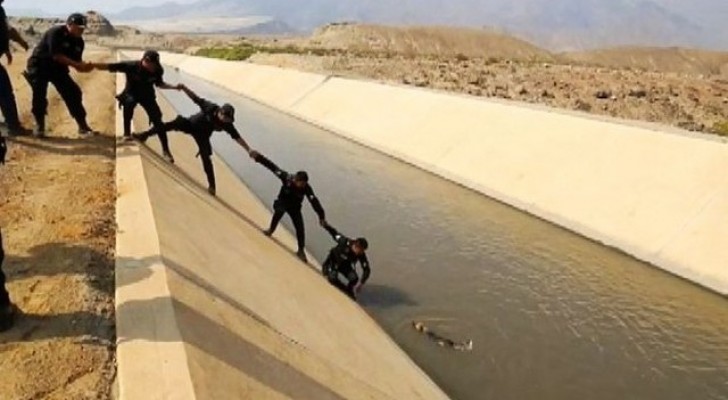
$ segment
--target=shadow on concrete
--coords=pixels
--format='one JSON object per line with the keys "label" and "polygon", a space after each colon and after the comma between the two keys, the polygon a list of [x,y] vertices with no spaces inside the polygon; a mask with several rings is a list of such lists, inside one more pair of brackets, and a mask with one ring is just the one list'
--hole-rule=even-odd
{"label": "shadow on concrete", "polygon": [[369,283],[364,286],[357,299],[360,306],[368,308],[389,308],[399,306],[414,306],[418,304],[406,293],[394,287],[378,284],[369,284]]}
{"label": "shadow on concrete", "polygon": [[[182,328],[182,338],[184,342],[244,374],[290,398],[331,399],[342,399],[337,394],[289,365],[284,361],[278,359],[258,346],[233,332],[191,306],[176,300],[172,299],[176,317]],[[170,298],[157,298],[149,300],[128,302],[120,306],[119,312],[142,313],[146,310],[165,306],[166,304],[157,305],[156,302],[169,302]],[[128,337],[120,338],[119,343],[138,340],[165,341],[179,341],[178,337],[149,337],[141,327],[138,331],[131,331]],[[206,377],[214,381],[215,377]],[[200,377],[204,382],[206,378]]]}
{"label": "shadow on concrete", "polygon": [[6,273],[8,282],[36,278],[48,277],[62,275],[82,275],[90,286],[107,295],[114,296],[114,259],[112,254],[101,252],[93,248],[86,246],[69,245],[64,243],[50,243],[33,247],[25,257],[6,253],[6,258],[3,268]]}
{"label": "shadow on concrete", "polygon": [[[152,149],[145,145],[139,145],[146,160],[150,161],[155,167],[159,171],[173,180],[181,187],[185,188],[196,197],[209,204],[211,203],[220,206],[244,223],[261,232],[268,226],[262,227],[224,200],[218,197],[214,197],[207,194],[207,188],[178,167],[171,165]],[[287,246],[281,240],[271,236],[270,240],[297,260],[296,252]],[[321,271],[310,263],[306,265],[315,271]]]}
{"label": "shadow on concrete", "polygon": [[47,137],[42,139],[38,139],[26,137],[16,138],[10,138],[11,142],[16,145],[35,149],[53,154],[61,155],[92,156],[101,156],[110,159],[115,159],[115,138],[104,134],[100,134],[87,138],[77,138]]}

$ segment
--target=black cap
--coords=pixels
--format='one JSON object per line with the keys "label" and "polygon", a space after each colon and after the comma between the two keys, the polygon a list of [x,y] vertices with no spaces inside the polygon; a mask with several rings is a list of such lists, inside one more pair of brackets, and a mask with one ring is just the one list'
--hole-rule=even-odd
{"label": "black cap", "polygon": [[367,250],[369,246],[369,244],[366,238],[361,237],[356,239],[356,243],[364,250]]}
{"label": "black cap", "polygon": [[223,105],[222,105],[220,109],[220,114],[229,122],[234,122],[235,110],[235,108],[231,105],[227,103]]}
{"label": "black cap", "polygon": [[307,182],[308,182],[309,178],[309,177],[306,171],[298,171],[295,175],[294,179],[298,181]]}
{"label": "black cap", "polygon": [[70,15],[69,15],[67,19],[67,24],[71,24],[83,27],[87,27],[87,20],[86,16],[80,13],[74,13]]}
{"label": "black cap", "polygon": [[146,50],[143,54],[142,58],[147,60],[157,65],[160,65],[160,56],[158,52],[154,50]]}

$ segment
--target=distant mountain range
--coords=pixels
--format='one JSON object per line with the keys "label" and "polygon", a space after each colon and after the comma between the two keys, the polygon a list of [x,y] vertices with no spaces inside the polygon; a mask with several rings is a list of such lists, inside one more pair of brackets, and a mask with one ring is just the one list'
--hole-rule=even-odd
{"label": "distant mountain range", "polygon": [[348,21],[403,25],[446,25],[496,28],[552,50],[573,50],[626,45],[679,46],[728,50],[728,0],[405,0],[268,0],[202,0],[192,4],[167,3],[160,6],[132,8],[110,17],[117,20],[133,20],[171,18],[267,16],[294,30],[306,31],[331,22]]}
{"label": "distant mountain range", "polygon": [[28,9],[20,8],[10,8],[6,7],[6,11],[9,16],[15,16],[32,17],[41,18],[52,17],[56,17],[59,15],[50,14],[41,9],[36,9],[26,8]]}

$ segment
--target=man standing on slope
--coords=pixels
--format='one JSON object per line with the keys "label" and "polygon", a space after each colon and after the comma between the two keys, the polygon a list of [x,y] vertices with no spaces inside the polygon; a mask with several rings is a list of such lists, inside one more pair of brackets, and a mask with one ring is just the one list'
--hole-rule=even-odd
{"label": "man standing on slope", "polygon": [[85,136],[95,133],[89,126],[86,119],[86,111],[82,102],[82,91],[70,75],[69,66],[80,72],[88,72],[92,70],[92,65],[82,61],[85,43],[82,37],[87,23],[86,17],[78,12],[69,16],[66,24],[53,27],[44,33],[28,61],[26,70],[24,74],[32,89],[32,112],[36,122],[34,134],[39,137],[45,136],[46,128],[45,121],[48,105],[47,94],[49,82],[53,84],[65,103],[71,115],[78,124],[79,134]]}
{"label": "man standing on slope", "polygon": [[136,106],[140,105],[146,112],[152,126],[156,127],[159,131],[158,135],[161,143],[164,158],[171,163],[175,163],[169,148],[166,131],[162,130],[162,113],[156,99],[155,86],[161,89],[172,89],[181,90],[181,85],[169,85],[163,80],[164,70],[161,66],[159,52],[152,50],[147,50],[140,61],[130,61],[107,64],[101,63],[93,63],[94,68],[117,73],[124,73],[126,77],[125,89],[117,96],[119,103],[123,110],[124,139],[131,139],[131,123]]}
{"label": "man standing on slope", "polygon": [[[27,133],[26,129],[22,127],[19,119],[16,100],[14,95],[12,82],[5,67],[0,64],[0,110],[4,117],[10,135],[21,135]],[[4,0],[0,0],[0,55],[5,55],[9,66],[12,62],[13,58],[10,47],[11,40],[16,42],[27,51],[29,47],[26,41],[20,35],[17,31],[9,26],[3,4]]]}
{"label": "man standing on slope", "polygon": [[279,194],[274,203],[274,212],[269,229],[264,231],[265,235],[270,236],[274,233],[283,215],[287,213],[291,219],[294,225],[296,233],[298,245],[297,255],[302,261],[307,262],[307,257],[305,253],[305,230],[303,217],[301,212],[304,196],[308,199],[319,218],[321,225],[325,225],[325,212],[321,204],[308,181],[308,174],[304,171],[300,171],[295,174],[291,174],[281,169],[275,164],[263,155],[256,153],[252,155],[255,161],[261,164],[272,172],[281,180],[282,184]]}
{"label": "man standing on slope", "polygon": [[233,124],[235,111],[234,107],[230,104],[218,105],[200,97],[184,85],[179,85],[180,89],[202,109],[199,113],[187,118],[178,116],[173,120],[151,128],[146,132],[132,134],[133,137],[143,142],[151,136],[172,131],[179,131],[192,136],[198,146],[199,151],[198,155],[201,157],[203,168],[206,174],[208,182],[208,191],[213,197],[216,193],[216,186],[214,170],[211,158],[212,154],[212,146],[210,140],[212,133],[216,131],[225,131],[242,147],[246,150],[251,157],[256,154],[242,138]]}

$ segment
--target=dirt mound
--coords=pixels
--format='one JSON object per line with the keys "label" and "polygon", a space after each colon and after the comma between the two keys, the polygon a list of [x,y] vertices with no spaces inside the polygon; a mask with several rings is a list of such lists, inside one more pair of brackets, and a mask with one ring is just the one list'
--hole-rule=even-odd
{"label": "dirt mound", "polygon": [[728,52],[718,52],[678,48],[621,47],[617,48],[563,54],[567,58],[577,62],[619,68],[632,68],[649,71],[684,73],[700,75],[723,75],[728,76]]}
{"label": "dirt mound", "polygon": [[416,56],[441,56],[488,57],[526,60],[549,60],[554,57],[548,52],[522,40],[503,34],[487,30],[447,27],[398,27],[362,24],[339,23],[327,25],[317,29],[309,41],[309,46],[333,49],[344,49],[361,52],[377,52]]}
{"label": "dirt mound", "polygon": [[88,11],[86,14],[88,21],[88,33],[93,34],[100,36],[113,36],[117,33],[114,27],[108,19],[102,15],[94,11]]}

